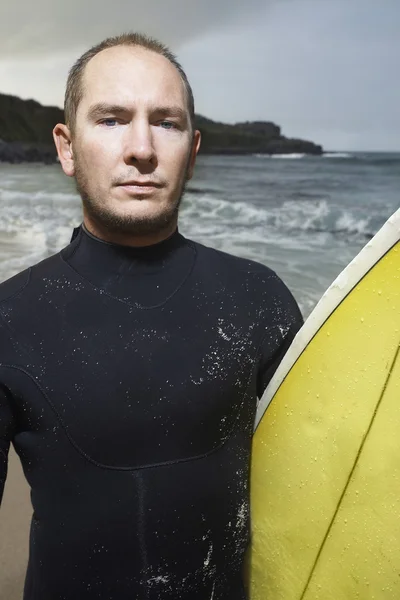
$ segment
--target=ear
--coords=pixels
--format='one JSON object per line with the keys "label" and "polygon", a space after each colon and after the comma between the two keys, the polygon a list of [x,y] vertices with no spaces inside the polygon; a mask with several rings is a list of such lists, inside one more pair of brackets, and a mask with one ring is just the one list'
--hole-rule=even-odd
{"label": "ear", "polygon": [[189,164],[187,171],[187,180],[191,179],[193,175],[196,158],[201,144],[201,133],[197,129],[194,133],[193,137],[191,153]]}
{"label": "ear", "polygon": [[71,134],[69,128],[63,124],[57,124],[53,130],[53,137],[59,159],[63,170],[66,175],[71,177],[75,175],[75,171],[73,155]]}

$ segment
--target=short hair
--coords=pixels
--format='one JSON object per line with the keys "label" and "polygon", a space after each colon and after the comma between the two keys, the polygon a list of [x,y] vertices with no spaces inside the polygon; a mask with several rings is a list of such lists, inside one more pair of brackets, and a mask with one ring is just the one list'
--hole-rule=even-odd
{"label": "short hair", "polygon": [[64,111],[66,123],[73,135],[76,124],[76,115],[79,104],[83,97],[83,79],[85,68],[89,61],[95,56],[103,50],[114,47],[123,46],[140,47],[164,56],[178,71],[184,84],[186,92],[191,126],[193,132],[195,128],[195,115],[194,98],[192,90],[187,77],[182,67],[175,56],[167,46],[155,39],[140,33],[128,32],[116,36],[110,37],[92,47],[83,54],[74,64],[70,70],[67,81],[64,102]]}

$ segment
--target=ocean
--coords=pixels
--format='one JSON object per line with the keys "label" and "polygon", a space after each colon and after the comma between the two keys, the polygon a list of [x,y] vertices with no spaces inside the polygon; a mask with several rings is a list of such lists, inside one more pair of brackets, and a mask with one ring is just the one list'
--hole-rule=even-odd
{"label": "ocean", "polygon": [[[329,153],[321,157],[295,155],[269,157],[262,155],[232,157],[228,156],[199,156],[194,178],[190,181],[182,203],[179,226],[181,233],[194,240],[230,253],[263,263],[274,269],[292,291],[306,318],[332,281],[400,205],[400,153]],[[48,166],[36,164],[11,165],[0,162],[0,282],[5,280],[22,270],[57,252],[69,243],[73,228],[79,225],[82,219],[81,202],[72,180],[64,175],[59,164]]]}

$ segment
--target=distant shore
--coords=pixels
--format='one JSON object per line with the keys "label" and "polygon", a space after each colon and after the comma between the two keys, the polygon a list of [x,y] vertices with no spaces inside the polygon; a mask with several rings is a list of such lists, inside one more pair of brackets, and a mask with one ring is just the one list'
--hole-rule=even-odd
{"label": "distant shore", "polygon": [[[0,113],[2,117],[0,121],[0,162],[14,163],[35,162],[54,165],[58,160],[52,137],[52,130],[57,123],[65,122],[63,110],[57,107],[44,106],[33,100],[24,100],[15,96],[0,94]],[[260,121],[229,124],[214,121],[200,115],[195,115],[195,127],[201,131],[202,139],[200,154],[231,155],[240,155],[263,154],[267,155],[284,154],[294,154],[323,155],[323,147],[311,141],[287,137],[283,135],[279,126],[271,122]]]}
{"label": "distant shore", "polygon": [[4,162],[13,164],[28,163],[33,163],[54,164],[58,162],[57,153],[54,145],[28,143],[20,142],[5,142],[0,139],[0,162]]}

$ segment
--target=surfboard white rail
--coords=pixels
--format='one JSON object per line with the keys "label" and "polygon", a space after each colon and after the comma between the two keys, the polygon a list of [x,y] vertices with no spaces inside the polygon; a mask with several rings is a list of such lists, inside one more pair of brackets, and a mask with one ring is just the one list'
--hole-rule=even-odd
{"label": "surfboard white rail", "polygon": [[400,209],[398,209],[386,222],[376,234],[339,275],[329,287],[315,307],[302,327],[297,334],[290,347],[258,403],[254,427],[254,432],[278,389],[303,351],[328,318],[350,292],[372,268],[400,239]]}

